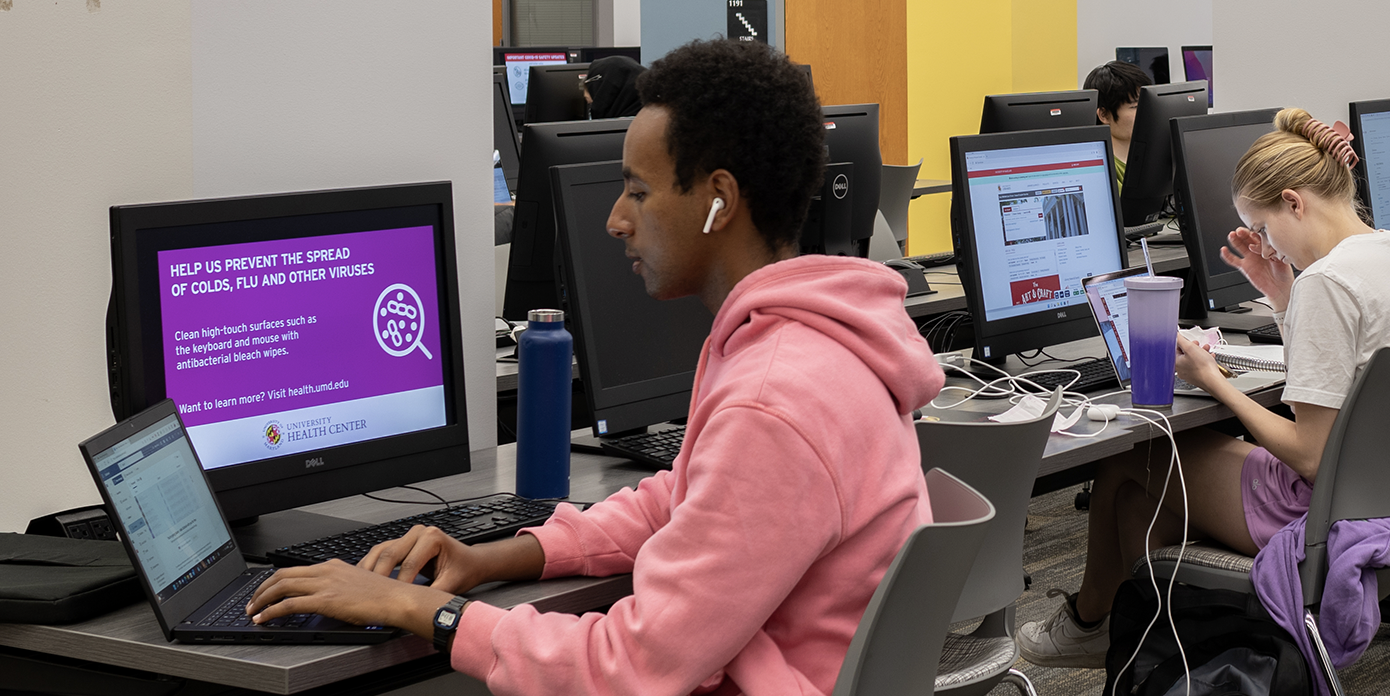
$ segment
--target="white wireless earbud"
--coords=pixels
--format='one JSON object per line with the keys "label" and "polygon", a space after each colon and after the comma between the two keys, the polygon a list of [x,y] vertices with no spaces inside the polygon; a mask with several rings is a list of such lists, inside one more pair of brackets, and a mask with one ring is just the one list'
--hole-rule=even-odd
{"label": "white wireless earbud", "polygon": [[717,212],[725,207],[725,202],[720,198],[714,198],[712,205],[703,229],[704,234],[710,234]]}

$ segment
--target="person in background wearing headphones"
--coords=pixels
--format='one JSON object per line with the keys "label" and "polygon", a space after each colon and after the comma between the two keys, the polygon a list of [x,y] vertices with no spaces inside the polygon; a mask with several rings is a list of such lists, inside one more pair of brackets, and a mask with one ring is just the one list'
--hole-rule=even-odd
{"label": "person in background wearing headphones", "polygon": [[[1186,486],[1191,538],[1207,538],[1254,557],[1278,530],[1307,513],[1322,454],[1335,419],[1355,379],[1378,347],[1390,346],[1390,295],[1385,292],[1384,272],[1390,265],[1390,232],[1371,229],[1361,218],[1352,169],[1356,163],[1345,124],[1325,125],[1300,108],[1279,111],[1273,132],[1260,137],[1239,161],[1232,183],[1234,205],[1245,226],[1229,233],[1229,242],[1242,256],[1221,249],[1222,260],[1241,271],[1270,301],[1285,341],[1287,379],[1282,398],[1294,411],[1293,421],[1268,410],[1228,384],[1207,348],[1179,337],[1176,371],[1181,378],[1200,387],[1231,409],[1253,437],[1246,441],[1208,430],[1185,431],[1177,436]],[[1022,625],[1017,638],[1026,660],[1044,666],[1103,667],[1108,643],[1108,615],[1115,593],[1145,549],[1145,529],[1154,517],[1170,450],[1166,437],[1100,464],[1091,497],[1087,565],[1080,592],[1068,596],[1052,619]],[[1151,548],[1179,543],[1183,535],[1183,498],[1174,475],[1152,533]]]}
{"label": "person in background wearing headphones", "polygon": [[1083,89],[1094,89],[1098,91],[1097,123],[1110,126],[1114,158],[1114,173],[1119,189],[1123,187],[1129,148],[1136,114],[1140,88],[1153,83],[1147,74],[1137,66],[1121,61],[1111,61],[1095,68],[1087,76],[1083,85]]}
{"label": "person in background wearing headphones", "polygon": [[[799,234],[825,165],[820,105],[802,72],[766,44],[720,40],[687,44],[655,63],[638,83],[644,105],[627,132],[623,153],[624,191],[606,222],[615,254],[626,252],[649,295],[662,301],[694,295],[716,316],[699,360],[685,439],[674,466],[583,511],[564,503],[547,523],[508,540],[467,547],[435,529],[414,528],[404,538],[377,547],[356,567],[337,562],[282,571],[260,588],[247,610],[260,622],[293,612],[319,612],[357,623],[388,623],[434,639],[457,669],[483,680],[495,694],[830,693],[867,603],[908,535],[932,518],[911,412],[936,397],[945,377],[902,306],[907,286],[898,273],[863,259],[797,254]],[[454,596],[486,581],[632,573],[633,593],[602,614],[540,613],[525,604],[509,611]],[[435,580],[430,588],[388,578],[396,565],[405,580],[424,570]]]}

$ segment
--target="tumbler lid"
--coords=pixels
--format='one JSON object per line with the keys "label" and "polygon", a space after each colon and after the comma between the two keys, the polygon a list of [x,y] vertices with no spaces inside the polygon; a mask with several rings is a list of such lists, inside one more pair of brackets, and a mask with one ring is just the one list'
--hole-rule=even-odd
{"label": "tumbler lid", "polygon": [[1136,276],[1124,278],[1126,289],[1137,290],[1161,291],[1172,290],[1181,290],[1183,286],[1183,279],[1169,276]]}
{"label": "tumbler lid", "polygon": [[564,321],[564,312],[561,310],[547,309],[534,309],[528,311],[528,321],[538,323],[551,323]]}

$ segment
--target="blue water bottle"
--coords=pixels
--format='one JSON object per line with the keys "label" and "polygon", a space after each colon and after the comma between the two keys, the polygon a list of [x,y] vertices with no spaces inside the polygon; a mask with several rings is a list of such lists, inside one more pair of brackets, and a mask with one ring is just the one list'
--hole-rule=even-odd
{"label": "blue water bottle", "polygon": [[517,353],[519,368],[517,438],[516,494],[529,499],[563,498],[569,496],[570,452],[572,335],[564,328],[564,311],[540,309],[528,312],[528,328],[519,336]]}

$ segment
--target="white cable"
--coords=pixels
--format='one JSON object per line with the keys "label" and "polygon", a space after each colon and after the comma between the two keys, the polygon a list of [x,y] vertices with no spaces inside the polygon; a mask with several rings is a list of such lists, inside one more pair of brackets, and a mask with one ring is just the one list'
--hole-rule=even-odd
{"label": "white cable", "polygon": [[[1149,546],[1153,527],[1162,511],[1162,506],[1173,470],[1177,469],[1183,500],[1183,537],[1168,586],[1165,601],[1170,625],[1183,664],[1187,696],[1191,695],[1191,675],[1185,652],[1172,613],[1172,591],[1187,543],[1189,519],[1188,500],[1176,441],[1172,427],[1165,414],[1154,410],[1130,408],[1121,411],[1157,427],[1169,437],[1171,446],[1169,468],[1163,483],[1163,490],[1157,503],[1155,512],[1145,534],[1145,560],[1152,586],[1156,595],[1160,592],[1153,570]],[[1111,695],[1115,696],[1119,681],[1118,676],[1132,665],[1150,631],[1164,611],[1160,608],[1146,627],[1138,642],[1135,651],[1118,673]],[[1162,424],[1144,415],[1144,413],[1152,414],[1161,420]]]}

